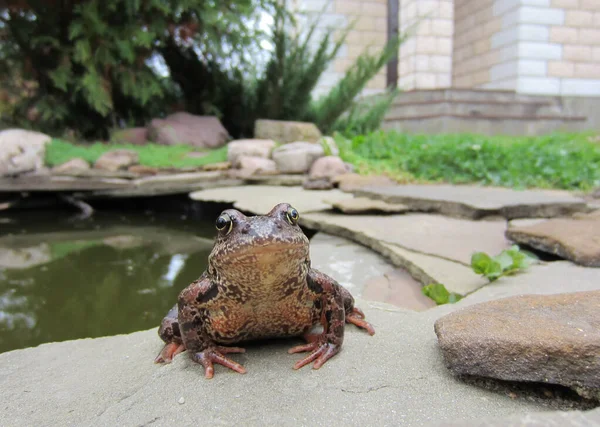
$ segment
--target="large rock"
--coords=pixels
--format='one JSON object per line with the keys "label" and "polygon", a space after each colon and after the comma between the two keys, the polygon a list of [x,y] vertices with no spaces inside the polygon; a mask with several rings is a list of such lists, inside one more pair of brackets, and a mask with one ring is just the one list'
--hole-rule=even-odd
{"label": "large rock", "polygon": [[254,137],[260,139],[270,139],[282,143],[287,143],[297,141],[302,141],[317,142],[322,138],[322,134],[315,124],[307,122],[286,121],[259,119],[255,123]]}
{"label": "large rock", "polygon": [[542,251],[551,253],[588,267],[600,267],[600,215],[579,215],[571,219],[554,219],[525,226],[511,226],[506,232],[506,236],[513,241],[533,247]]}
{"label": "large rock", "polygon": [[128,143],[138,145],[143,145],[148,143],[148,129],[144,127],[138,127],[134,128],[129,128],[116,131],[111,135],[111,141],[115,143]]}
{"label": "large rock", "polygon": [[324,151],[321,145],[308,142],[297,141],[279,147],[272,151],[272,159],[277,163],[277,168],[283,173],[307,173],[316,160],[324,155]]}
{"label": "large rock", "polygon": [[63,174],[67,175],[80,172],[82,171],[89,170],[91,166],[85,159],[81,158],[73,158],[62,164],[55,166],[52,170],[53,173],[58,174]]}
{"label": "large rock", "polygon": [[446,215],[478,219],[487,216],[502,216],[508,219],[519,218],[550,217],[559,216],[576,212],[586,211],[587,207],[584,200],[565,191],[551,190],[531,190],[519,191],[505,188],[447,185],[402,185],[381,187],[377,186],[365,188],[355,191],[358,196],[380,199],[388,202],[406,204],[415,210],[436,212]]}
{"label": "large rock", "polygon": [[227,144],[228,150],[227,156],[233,167],[239,167],[238,163],[238,159],[243,156],[261,157],[266,159],[270,157],[272,151],[275,147],[276,143],[272,140],[264,139],[245,139],[243,140],[236,140],[232,141]]}
{"label": "large rock", "polygon": [[584,397],[600,400],[600,291],[591,291],[545,296],[527,295],[508,298],[476,305],[440,318],[435,324],[435,331],[448,368],[457,374],[493,378],[512,381],[525,381],[563,385],[572,388]]}
{"label": "large rock", "polygon": [[46,145],[50,143],[51,137],[43,133],[19,129],[7,129],[0,132],[0,177],[5,176],[17,175],[22,173],[40,170],[44,167]]}
{"label": "large rock", "polygon": [[317,159],[312,165],[309,172],[309,179],[313,180],[324,179],[329,179],[339,175],[349,173],[345,163],[340,157],[334,156],[326,156]]}
{"label": "large rock", "polygon": [[98,158],[94,164],[94,168],[103,170],[112,171],[124,170],[133,165],[137,164],[139,161],[139,155],[136,151],[130,150],[112,150],[105,153]]}
{"label": "large rock", "polygon": [[217,117],[211,116],[198,116],[183,112],[179,112],[168,116],[164,119],[153,119],[148,127],[148,138],[156,143],[166,145],[171,145],[184,144],[196,147],[209,148],[216,148],[225,145],[230,136]]}
{"label": "large rock", "polygon": [[380,200],[376,200],[367,198],[358,197],[350,199],[333,202],[332,207],[347,214],[354,214],[383,213],[400,213],[409,211],[409,209],[406,205],[389,203]]}

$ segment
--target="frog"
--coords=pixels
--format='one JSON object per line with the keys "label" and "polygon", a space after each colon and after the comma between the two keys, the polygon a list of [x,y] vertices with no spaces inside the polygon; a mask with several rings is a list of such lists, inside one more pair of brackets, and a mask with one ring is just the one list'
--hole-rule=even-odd
{"label": "frog", "polygon": [[[340,352],[343,344],[346,324],[352,324],[371,335],[375,334],[375,328],[366,321],[364,312],[355,305],[355,301],[350,292],[333,278],[311,267],[309,239],[299,224],[300,214],[290,203],[278,203],[265,215],[248,216],[236,209],[224,209],[215,221],[217,231],[213,247],[208,257],[208,265],[198,279],[181,291],[175,304],[163,319],[157,332],[165,344],[155,360],[158,364],[170,363],[177,354],[187,351],[192,361],[203,366],[205,378],[213,378],[215,363],[241,374],[247,373],[245,367],[230,358],[229,354],[244,353],[246,349],[235,346],[248,341],[285,338],[300,338],[307,342],[290,348],[289,353],[309,353],[292,366],[297,370],[313,362],[313,369],[319,369],[326,362]],[[321,332],[313,332],[321,326]]]}

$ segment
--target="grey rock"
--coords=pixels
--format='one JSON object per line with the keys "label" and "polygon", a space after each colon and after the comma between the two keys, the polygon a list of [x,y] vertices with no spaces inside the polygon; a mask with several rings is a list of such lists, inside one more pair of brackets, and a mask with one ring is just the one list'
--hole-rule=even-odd
{"label": "grey rock", "polygon": [[254,184],[268,186],[301,186],[304,181],[304,176],[300,175],[290,174],[272,174],[270,175],[260,175],[250,176],[244,177],[244,181],[249,184]]}
{"label": "grey rock", "polygon": [[[249,426],[269,425],[318,425],[416,425],[461,421],[463,426],[479,422],[483,419],[503,417],[559,417],[560,413],[525,396],[513,399],[504,394],[469,385],[454,378],[444,365],[433,328],[435,320],[444,315],[471,304],[469,300],[482,301],[524,293],[548,294],[559,292],[566,286],[564,276],[569,278],[568,287],[574,291],[599,289],[598,270],[578,267],[564,261],[545,266],[535,266],[530,274],[502,279],[454,305],[441,306],[419,313],[412,313],[389,305],[361,300],[356,301],[378,331],[373,337],[348,326],[343,350],[316,372],[307,367],[295,372],[291,367],[300,356],[286,354],[287,349],[299,341],[279,341],[249,346],[246,354],[232,356],[247,367],[247,374],[241,375],[216,365],[213,380],[205,380],[198,365],[191,362],[185,353],[176,357],[171,365],[159,366],[151,362],[162,346],[155,329],[111,337],[54,343],[0,354],[2,421],[8,425],[73,425],[84,426],[109,425],[134,426],[147,424],[190,425],[206,424],[239,425],[241,419]],[[182,396],[186,404],[178,403]]]}
{"label": "grey rock", "polygon": [[505,234],[508,238],[520,244],[525,244],[545,252],[551,253],[585,266],[592,267],[600,267],[600,215],[590,214],[592,215],[582,215],[569,219],[564,218],[556,219],[520,226],[511,225]]}
{"label": "grey rock", "polygon": [[348,173],[346,166],[342,159],[336,156],[327,156],[316,159],[309,170],[309,179],[313,180],[324,179],[329,179],[339,175]]}
{"label": "grey rock", "polygon": [[307,190],[329,190],[334,188],[333,183],[328,179],[312,179],[308,178],[303,183],[303,188]]}
{"label": "grey rock", "polygon": [[438,185],[399,185],[382,187],[375,186],[356,190],[355,194],[359,196],[374,198],[394,203],[403,203],[415,210],[441,213],[450,216],[473,218],[477,219],[487,216],[502,216],[508,219],[521,218],[552,217],[587,211],[585,201],[565,191],[551,190],[531,190],[519,191],[503,188],[472,186]]}
{"label": "grey rock", "polygon": [[307,122],[286,121],[259,119],[255,123],[254,137],[258,139],[269,139],[274,140],[280,143],[287,143],[295,141],[306,141],[315,143],[319,141],[323,136],[315,124]]}
{"label": "grey rock", "polygon": [[101,155],[94,164],[94,168],[109,171],[117,171],[126,169],[131,166],[139,163],[139,154],[135,151],[131,150],[120,149],[109,151]]}
{"label": "grey rock", "polygon": [[0,132],[0,177],[15,175],[41,170],[44,166],[46,145],[50,143],[51,137],[43,133],[20,129],[7,129]]}
{"label": "grey rock", "polygon": [[328,136],[324,136],[320,141],[321,145],[323,145],[328,155],[337,156],[339,156],[339,149],[333,137]]}
{"label": "grey rock", "polygon": [[384,213],[400,213],[409,211],[409,208],[405,205],[401,204],[389,203],[383,201],[361,197],[356,197],[356,198],[339,201],[332,203],[332,207],[347,214],[354,214],[377,213],[377,212]]}
{"label": "grey rock", "polygon": [[258,174],[278,174],[277,166],[273,160],[267,158],[247,156],[245,155],[243,156],[239,156],[236,160],[236,164],[239,169],[240,174],[242,174],[238,176],[246,176]]}
{"label": "grey rock", "polygon": [[162,145],[173,145],[184,144],[196,147],[209,148],[215,148],[220,147],[226,144],[229,137],[228,133],[216,116],[200,116],[194,115],[184,112],[178,112],[168,116],[164,119],[153,119],[148,126],[148,139]]}
{"label": "grey rock", "polygon": [[73,158],[64,163],[63,163],[52,168],[52,173],[57,174],[67,174],[76,173],[81,171],[88,170],[92,167],[90,165],[84,158]]}
{"label": "grey rock", "polygon": [[304,173],[308,172],[312,165],[316,160],[324,155],[324,150],[320,145],[308,142],[298,141],[277,147],[272,153],[272,159],[276,162],[278,170],[284,173]]}
{"label": "grey rock", "polygon": [[391,186],[397,186],[398,184],[386,176],[376,175],[360,175],[352,172],[341,175],[337,175],[331,179],[337,185],[340,190],[347,192],[355,191],[365,187],[378,186],[376,187]]}
{"label": "grey rock", "polygon": [[227,144],[227,151],[228,161],[235,167],[239,167],[238,163],[238,159],[243,156],[261,157],[266,159],[270,157],[272,151],[275,147],[275,141],[267,139],[244,139],[242,140],[236,140],[232,141]]}
{"label": "grey rock", "polygon": [[435,324],[435,331],[448,368],[455,373],[514,381],[526,381],[562,385],[573,389],[586,398],[600,400],[600,319],[598,315],[600,304],[600,291],[588,291],[547,296],[525,295],[478,304],[438,319]]}

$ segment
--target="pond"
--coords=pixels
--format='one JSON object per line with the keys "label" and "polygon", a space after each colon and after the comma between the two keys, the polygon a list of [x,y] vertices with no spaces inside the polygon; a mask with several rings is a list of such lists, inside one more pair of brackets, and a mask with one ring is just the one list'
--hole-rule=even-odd
{"label": "pond", "polygon": [[100,212],[85,220],[77,220],[62,212],[47,212],[41,213],[20,213],[11,217],[0,217],[0,352],[39,345],[46,342],[129,333],[158,326],[163,316],[176,302],[178,293],[201,274],[205,268],[214,237],[214,216],[206,215],[206,219],[174,213],[129,213]]}

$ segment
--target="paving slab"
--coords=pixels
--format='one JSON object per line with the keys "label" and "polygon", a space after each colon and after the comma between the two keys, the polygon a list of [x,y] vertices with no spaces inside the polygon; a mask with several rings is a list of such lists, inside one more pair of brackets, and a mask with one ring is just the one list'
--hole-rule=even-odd
{"label": "paving slab", "polygon": [[312,267],[317,269],[333,277],[351,292],[353,296],[366,299],[370,301],[384,302],[395,306],[416,310],[422,310],[436,306],[433,301],[422,294],[421,289],[422,285],[406,270],[398,268],[376,252],[364,246],[343,238],[320,232],[311,238],[310,250]]}
{"label": "paving slab", "polygon": [[184,354],[177,356],[171,365],[156,366],[152,360],[162,347],[155,329],[113,337],[62,342],[0,354],[2,421],[8,425],[75,425],[79,426],[191,425],[205,424],[238,425],[242,419],[245,425],[398,425],[415,426],[448,422],[477,422],[486,417],[522,417],[529,413],[553,415],[557,413],[524,395],[512,395],[467,384],[454,377],[445,367],[433,328],[434,322],[441,316],[476,302],[525,293],[544,294],[600,288],[600,270],[578,267],[566,261],[533,267],[530,273],[502,279],[454,305],[440,306],[424,312],[414,313],[384,304],[358,301],[377,331],[373,337],[349,326],[342,352],[317,371],[305,368],[296,372],[290,368],[299,356],[285,353],[293,342],[263,343],[249,347],[246,354],[232,356],[245,365],[249,373],[241,375],[217,366],[213,380],[205,380],[200,369]]}
{"label": "paving slab", "polygon": [[243,186],[196,191],[190,194],[191,199],[198,201],[232,203],[236,209],[255,214],[267,214],[276,204],[285,202],[289,203],[299,211],[301,216],[305,213],[331,209],[329,205],[321,200],[325,199],[331,202],[353,198],[353,195],[336,190],[320,191],[317,198],[314,191],[306,190],[300,187],[289,187],[258,185],[254,186]]}
{"label": "paving slab", "polygon": [[506,233],[508,238],[518,243],[528,245],[541,251],[550,253],[588,267],[600,267],[600,216],[596,213],[576,215],[572,218],[560,218],[547,220],[542,222],[517,225],[511,223]]}
{"label": "paving slab", "polygon": [[332,203],[332,207],[346,214],[386,213],[402,213],[411,210],[408,206],[402,204],[388,203],[381,200],[377,200],[364,197],[356,197],[356,198],[338,201]]}
{"label": "paving slab", "polygon": [[550,190],[527,190],[519,191],[505,188],[474,186],[442,185],[398,185],[396,186],[366,187],[352,192],[357,196],[374,198],[388,202],[405,204],[414,210],[442,213],[449,216],[464,217],[477,219],[482,217],[499,215],[509,219],[519,218],[554,217],[588,210],[585,199],[577,197],[566,191]]}

